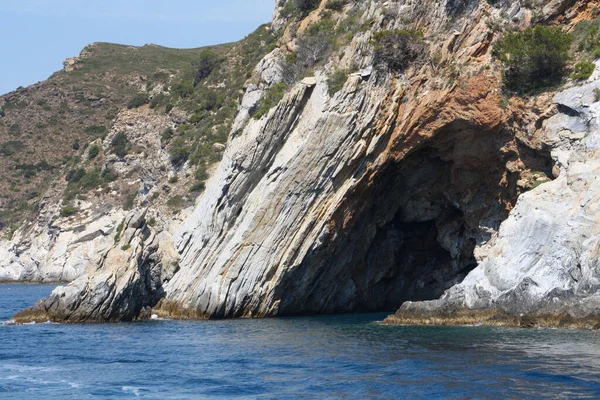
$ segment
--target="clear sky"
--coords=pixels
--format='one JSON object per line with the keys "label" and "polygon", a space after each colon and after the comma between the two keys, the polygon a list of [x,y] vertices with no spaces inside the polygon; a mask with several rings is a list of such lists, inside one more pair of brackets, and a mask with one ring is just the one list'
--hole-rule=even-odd
{"label": "clear sky", "polygon": [[0,94],[46,79],[54,72],[62,68],[62,61],[66,58],[76,56],[87,43],[106,42],[133,45],[156,44],[169,47],[190,48],[239,40],[263,23],[270,22],[275,0],[0,0]]}

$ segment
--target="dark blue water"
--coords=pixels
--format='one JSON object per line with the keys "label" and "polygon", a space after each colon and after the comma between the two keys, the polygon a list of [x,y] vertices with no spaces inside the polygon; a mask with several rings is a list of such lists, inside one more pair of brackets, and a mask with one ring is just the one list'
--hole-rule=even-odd
{"label": "dark blue water", "polygon": [[[388,327],[375,324],[384,315],[354,315],[350,316],[197,322],[158,321],[129,324],[0,326],[0,398],[22,399],[153,398],[159,399],[222,398],[423,398],[600,398],[600,333],[580,331],[502,329],[498,328],[408,327]],[[51,292],[52,287],[31,285],[0,285],[0,320],[7,320],[12,314]]]}

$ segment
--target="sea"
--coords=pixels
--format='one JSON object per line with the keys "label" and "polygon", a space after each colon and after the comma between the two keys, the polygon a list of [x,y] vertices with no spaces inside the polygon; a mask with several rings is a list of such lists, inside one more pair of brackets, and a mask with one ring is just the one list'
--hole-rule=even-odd
{"label": "sea", "polygon": [[368,314],[285,318],[209,321],[180,321],[162,320],[134,323],[69,325],[63,324],[39,324],[15,326],[6,323],[14,313],[34,303],[36,299],[47,296],[54,287],[46,285],[0,285],[0,379],[0,399],[368,399],[479,399],[600,398],[600,333],[589,331],[544,329],[518,329],[479,327],[429,327],[385,326],[380,323],[386,314]]}

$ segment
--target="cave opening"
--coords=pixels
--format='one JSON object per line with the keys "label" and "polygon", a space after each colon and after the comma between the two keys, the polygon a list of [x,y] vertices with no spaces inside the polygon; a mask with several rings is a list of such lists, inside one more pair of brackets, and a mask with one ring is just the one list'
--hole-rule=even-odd
{"label": "cave opening", "polygon": [[289,276],[289,285],[282,295],[281,314],[298,314],[395,311],[403,302],[435,299],[441,296],[445,290],[458,283],[477,265],[476,248],[488,241],[507,217],[520,192],[518,182],[524,170],[544,171],[550,175],[552,164],[549,154],[522,147],[510,132],[500,129],[492,131],[463,121],[456,121],[439,131],[434,137],[409,154],[380,168],[367,185],[360,187],[349,197],[332,224],[331,242],[307,257],[304,268]]}

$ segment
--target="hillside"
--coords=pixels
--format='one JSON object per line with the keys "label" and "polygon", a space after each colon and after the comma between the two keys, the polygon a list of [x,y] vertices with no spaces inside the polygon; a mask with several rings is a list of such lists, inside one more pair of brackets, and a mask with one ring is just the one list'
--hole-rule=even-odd
{"label": "hillside", "polygon": [[[120,191],[122,178],[113,168],[110,157],[116,153],[118,158],[148,154],[147,144],[133,145],[132,138],[122,137],[122,143],[116,148],[111,140],[129,124],[134,124],[138,110],[148,120],[161,119],[159,132],[145,132],[158,139],[167,159],[163,166],[171,179],[183,168],[198,170],[196,178],[174,185],[174,193],[162,203],[177,195],[177,207],[194,199],[189,190],[201,191],[207,168],[220,158],[221,147],[212,145],[226,140],[226,133],[236,111],[242,88],[256,63],[270,50],[269,45],[276,38],[263,26],[240,42],[195,49],[171,49],[153,45],[139,47],[102,43],[95,43],[85,47],[79,57],[66,60],[64,69],[53,74],[49,79],[26,88],[21,88],[0,97],[0,225],[3,235],[10,235],[26,221],[36,219],[41,204],[62,203],[63,214],[73,214],[78,207],[73,200],[89,191],[104,188],[107,193],[117,191],[117,202],[125,202],[132,193]],[[124,171],[130,180],[144,173],[137,171]],[[183,166],[189,157],[193,157],[193,166]],[[114,194],[107,200],[115,204]]]}

